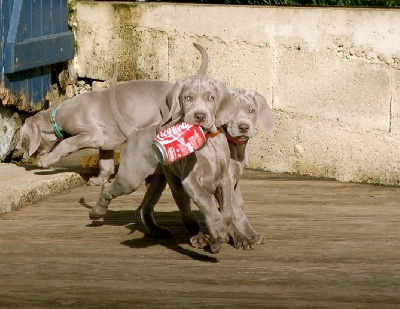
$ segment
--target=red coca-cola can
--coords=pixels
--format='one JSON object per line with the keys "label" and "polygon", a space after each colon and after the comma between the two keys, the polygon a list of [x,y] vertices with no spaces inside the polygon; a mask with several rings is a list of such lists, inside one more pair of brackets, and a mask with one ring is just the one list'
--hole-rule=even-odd
{"label": "red coca-cola can", "polygon": [[157,160],[164,165],[166,165],[181,159],[202,147],[205,142],[205,135],[201,127],[196,125],[193,125],[183,122],[162,131],[158,134],[153,142],[152,147]]}

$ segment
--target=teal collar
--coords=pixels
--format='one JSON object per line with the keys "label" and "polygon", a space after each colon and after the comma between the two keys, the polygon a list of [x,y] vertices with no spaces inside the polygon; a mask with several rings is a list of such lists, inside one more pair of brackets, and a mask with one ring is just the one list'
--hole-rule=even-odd
{"label": "teal collar", "polygon": [[57,108],[55,108],[52,110],[52,114],[50,120],[51,123],[54,131],[57,137],[57,138],[62,139],[64,138],[63,134],[61,132],[56,122],[55,116],[56,117]]}

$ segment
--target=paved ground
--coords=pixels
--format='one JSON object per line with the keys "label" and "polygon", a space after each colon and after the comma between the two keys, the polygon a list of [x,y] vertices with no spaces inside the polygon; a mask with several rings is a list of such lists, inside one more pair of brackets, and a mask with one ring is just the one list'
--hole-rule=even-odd
{"label": "paved ground", "polygon": [[[157,240],[146,236],[142,224],[133,214],[143,195],[144,187],[129,196],[122,196],[112,202],[109,213],[104,220],[91,222],[88,217],[88,211],[97,201],[100,189],[96,187],[79,186],[0,216],[0,308],[60,308],[64,307],[83,308],[400,308],[400,229],[399,188],[352,184],[291,175],[247,171],[242,180],[242,189],[246,205],[245,210],[253,227],[267,237],[268,242],[252,251],[239,251],[227,243],[217,255],[190,247],[188,238],[170,194],[166,191],[157,209],[156,220],[174,233],[174,237],[166,240]],[[61,169],[46,174],[40,170],[34,176],[42,178],[57,176]]]}
{"label": "paved ground", "polygon": [[85,181],[93,170],[87,170],[82,168],[82,156],[87,155],[96,155],[98,151],[92,150],[84,150],[71,155],[57,163],[54,167],[47,169],[43,169],[39,168],[35,165],[22,165],[0,163],[0,214],[5,213],[19,209],[24,206],[41,200],[52,195],[85,183]]}

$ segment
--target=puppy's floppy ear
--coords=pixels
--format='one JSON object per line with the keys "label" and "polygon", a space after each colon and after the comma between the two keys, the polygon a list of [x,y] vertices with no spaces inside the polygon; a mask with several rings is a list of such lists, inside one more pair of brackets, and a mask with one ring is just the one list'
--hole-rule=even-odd
{"label": "puppy's floppy ear", "polygon": [[165,119],[164,116],[161,125],[164,126],[167,124],[170,126],[176,124],[181,118],[183,114],[182,109],[179,98],[183,84],[183,82],[181,81],[177,81],[173,87],[169,92],[167,95],[166,100],[169,110],[169,112]]}
{"label": "puppy's floppy ear", "polygon": [[22,135],[28,139],[29,141],[29,148],[28,155],[31,156],[39,147],[41,140],[41,119],[39,116],[35,115],[34,116],[27,118],[22,128]]}
{"label": "puppy's floppy ear", "polygon": [[219,81],[215,81],[217,86],[220,100],[220,104],[218,110],[216,111],[215,126],[219,127],[227,123],[234,118],[238,111],[238,107],[235,103],[234,105],[233,96],[229,89]]}
{"label": "puppy's floppy ear", "polygon": [[268,131],[272,131],[275,129],[275,125],[272,114],[271,110],[264,96],[263,96],[256,91],[252,91],[252,94],[256,103],[258,106],[259,112],[258,116],[258,120],[262,127]]}

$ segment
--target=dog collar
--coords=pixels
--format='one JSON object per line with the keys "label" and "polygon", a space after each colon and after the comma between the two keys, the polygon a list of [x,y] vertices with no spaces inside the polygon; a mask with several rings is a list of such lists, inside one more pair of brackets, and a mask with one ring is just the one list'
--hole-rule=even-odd
{"label": "dog collar", "polygon": [[206,133],[205,136],[207,139],[212,138],[216,136],[221,132],[220,129],[216,129],[218,130],[214,133]]}
{"label": "dog collar", "polygon": [[57,138],[62,139],[64,138],[63,134],[61,132],[57,124],[55,119],[57,111],[57,108],[55,108],[52,110],[52,114],[50,120],[51,123],[54,131],[57,137]]}
{"label": "dog collar", "polygon": [[247,143],[248,141],[248,137],[247,139],[243,141],[235,138],[231,136],[227,133],[226,132],[226,136],[227,140],[237,145],[242,145]]}

